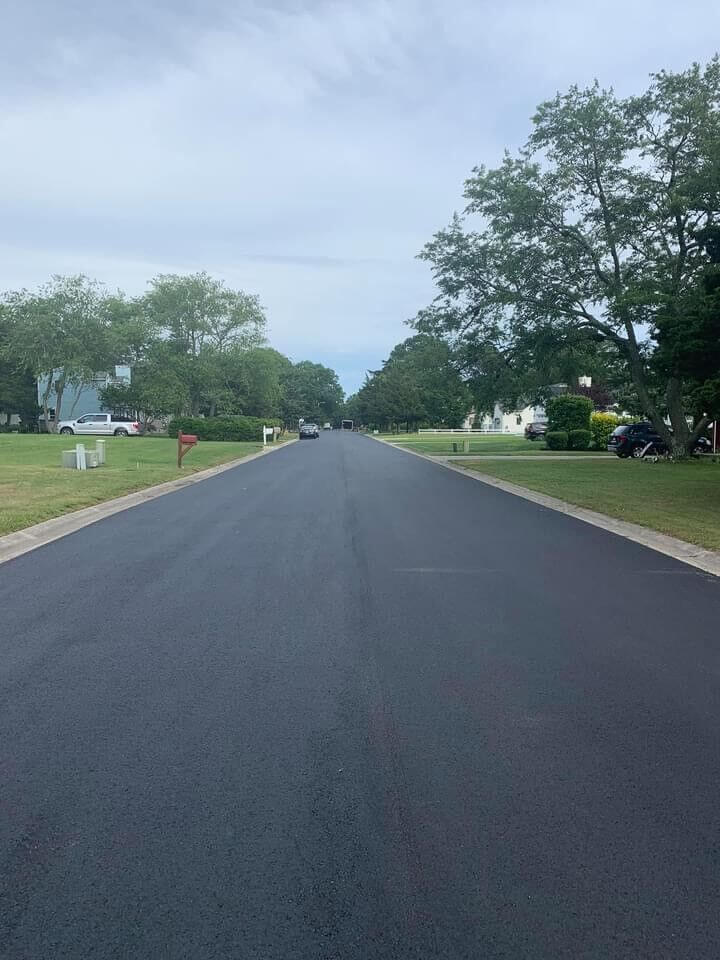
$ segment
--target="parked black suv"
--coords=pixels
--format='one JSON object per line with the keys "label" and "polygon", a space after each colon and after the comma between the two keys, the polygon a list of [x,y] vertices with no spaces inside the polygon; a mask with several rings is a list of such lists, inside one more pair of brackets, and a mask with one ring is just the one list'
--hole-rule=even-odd
{"label": "parked black suv", "polygon": [[[667,450],[665,444],[650,422],[641,422],[639,423],[619,426],[613,432],[608,441],[607,450],[622,458],[629,457],[639,458],[648,443],[652,442],[658,453],[663,453]],[[693,450],[695,454],[711,452],[712,446],[707,438],[699,437]]]}

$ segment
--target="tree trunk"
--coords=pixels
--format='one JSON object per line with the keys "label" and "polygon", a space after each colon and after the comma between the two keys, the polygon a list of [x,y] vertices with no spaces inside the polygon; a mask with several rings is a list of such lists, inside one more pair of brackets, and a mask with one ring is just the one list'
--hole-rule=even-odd
{"label": "tree trunk", "polygon": [[69,412],[69,419],[73,419],[73,416],[77,407],[77,405],[84,391],[84,387],[82,384],[76,395]]}
{"label": "tree trunk", "polygon": [[670,421],[672,426],[671,443],[669,447],[675,457],[681,457],[688,456],[691,452],[690,442],[691,432],[686,421],[681,382],[676,378],[669,378],[666,390],[666,397]]}
{"label": "tree trunk", "polygon": [[640,403],[646,415],[659,435],[670,450],[673,450],[673,437],[659,410],[647,390],[645,372],[640,354],[631,343],[626,343],[625,352],[629,362],[631,378],[637,392]]}
{"label": "tree trunk", "polygon": [[58,424],[61,418],[61,409],[65,383],[63,377],[59,380],[55,381],[55,391],[56,397],[55,416],[52,422],[52,433],[57,435],[58,429]]}
{"label": "tree trunk", "polygon": [[42,398],[42,402],[44,418],[45,430],[47,433],[51,432],[49,412],[49,397],[52,387],[52,375],[50,377]]}

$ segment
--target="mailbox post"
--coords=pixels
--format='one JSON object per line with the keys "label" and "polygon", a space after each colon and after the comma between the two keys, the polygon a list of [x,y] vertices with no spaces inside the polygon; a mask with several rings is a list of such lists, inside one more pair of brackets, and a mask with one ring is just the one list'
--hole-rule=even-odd
{"label": "mailbox post", "polygon": [[182,460],[191,448],[193,446],[197,444],[197,435],[188,435],[178,432],[178,453],[177,462],[178,468],[182,468]]}

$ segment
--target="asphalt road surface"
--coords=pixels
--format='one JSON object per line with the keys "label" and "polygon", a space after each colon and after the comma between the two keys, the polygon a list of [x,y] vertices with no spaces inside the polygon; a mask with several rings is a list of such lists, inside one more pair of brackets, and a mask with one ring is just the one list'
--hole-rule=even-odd
{"label": "asphalt road surface", "polygon": [[720,581],[631,543],[360,436],[333,434],[300,444],[115,516],[0,567],[0,956],[5,960],[88,958],[227,960],[495,960],[615,960],[715,960],[720,954]]}

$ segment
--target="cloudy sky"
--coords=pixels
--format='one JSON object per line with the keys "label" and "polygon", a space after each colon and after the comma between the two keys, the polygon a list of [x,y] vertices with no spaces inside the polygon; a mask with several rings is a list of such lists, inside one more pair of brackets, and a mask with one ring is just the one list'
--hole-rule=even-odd
{"label": "cloudy sky", "polygon": [[572,84],[599,80],[624,94],[642,89],[649,71],[664,67],[681,70],[693,60],[707,60],[720,45],[720,4],[715,0],[607,0],[595,4],[574,0],[322,0],[255,2],[243,0],[29,0],[4,6],[0,39],[0,288],[34,286],[55,273],[84,273],[136,294],[156,272],[207,270],[230,284],[259,294],[268,312],[270,342],[296,360],[313,358],[336,368],[348,392],[409,332],[403,323],[434,296],[427,266],[414,259],[424,242],[462,205],[462,182],[476,163],[495,164],[506,146],[513,149],[524,140],[535,104]]}

